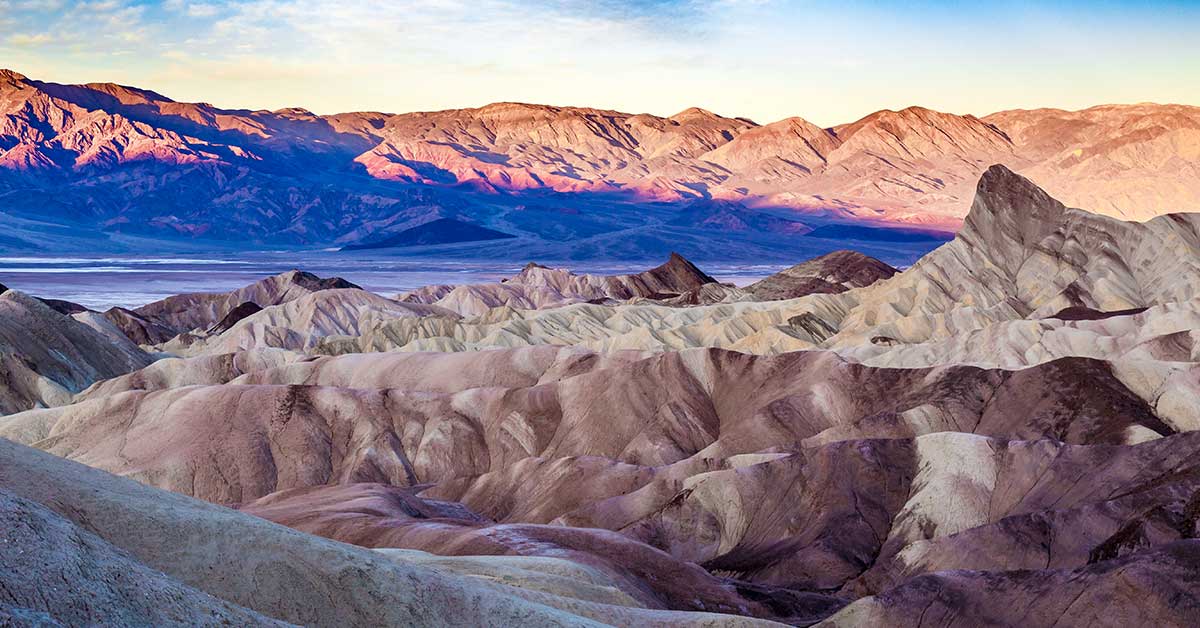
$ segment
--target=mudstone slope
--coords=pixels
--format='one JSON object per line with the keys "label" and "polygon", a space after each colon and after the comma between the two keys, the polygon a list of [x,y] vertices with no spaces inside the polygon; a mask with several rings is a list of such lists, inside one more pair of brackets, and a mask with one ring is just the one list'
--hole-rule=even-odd
{"label": "mudstone slope", "polygon": [[[812,260],[750,287],[722,286],[680,255],[645,273],[608,277],[530,266],[508,281],[472,286],[434,286],[392,299],[335,281],[289,273],[226,295],[187,295],[124,315],[141,327],[119,326],[85,312],[66,315],[18,292],[4,294],[0,331],[35,322],[49,331],[31,338],[3,336],[13,364],[28,362],[0,425],[0,497],[30,558],[4,562],[0,607],[9,616],[70,623],[94,618],[169,623],[205,617],[239,623],[381,624],[696,625],[1194,625],[1200,621],[1200,439],[1199,286],[1200,222],[1185,213],[1129,222],[1070,208],[1023,176],[996,165],[982,172],[962,231],[903,272],[850,251]],[[696,110],[685,117],[707,129],[696,141],[668,143],[665,154],[717,150],[724,123]],[[49,596],[32,594],[28,583],[47,576],[73,578],[79,586]],[[828,130],[831,138],[880,150],[859,127]],[[999,142],[986,128],[972,130],[962,150],[982,151]],[[722,159],[752,161],[756,152],[735,146]],[[175,335],[164,341],[138,334],[159,327]],[[931,136],[921,145],[931,155],[946,148]],[[516,105],[493,115],[528,115]],[[795,121],[789,132],[819,132]]]}

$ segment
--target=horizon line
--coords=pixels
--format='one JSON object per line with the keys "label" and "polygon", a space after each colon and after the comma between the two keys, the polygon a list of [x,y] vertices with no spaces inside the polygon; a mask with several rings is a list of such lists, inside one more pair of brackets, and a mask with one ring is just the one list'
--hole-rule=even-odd
{"label": "horizon line", "polygon": [[1102,102],[1079,108],[1069,108],[1050,106],[1015,107],[997,110],[984,114],[971,112],[963,113],[942,110],[915,104],[897,108],[887,107],[877,109],[854,120],[830,125],[819,124],[801,115],[792,115],[762,123],[747,116],[722,114],[700,106],[691,106],[671,114],[654,113],[647,111],[636,112],[586,105],[529,102],[518,100],[496,100],[479,105],[447,108],[415,109],[407,111],[387,111],[367,109],[355,109],[322,113],[304,106],[288,106],[275,109],[261,108],[231,107],[208,101],[177,100],[151,87],[145,87],[112,81],[97,81],[77,83],[46,80],[31,77],[23,72],[10,68],[0,67],[0,73],[11,73],[31,83],[78,87],[112,85],[126,89],[152,93],[174,103],[210,107],[226,112],[270,113],[275,114],[290,110],[300,110],[322,118],[360,114],[377,114],[390,117],[463,111],[476,111],[499,105],[513,105],[562,109],[589,110],[602,113],[613,113],[631,117],[645,115],[661,119],[672,119],[692,110],[697,110],[728,120],[739,120],[761,127],[768,126],[796,118],[806,121],[827,130],[861,121],[883,113],[898,113],[912,109],[920,109],[955,116],[982,119],[1005,113],[1051,110],[1069,113],[1077,113],[1105,107],[1131,107],[1144,106],[1200,108],[1196,105],[1179,102],[1140,101],[1136,102]]}

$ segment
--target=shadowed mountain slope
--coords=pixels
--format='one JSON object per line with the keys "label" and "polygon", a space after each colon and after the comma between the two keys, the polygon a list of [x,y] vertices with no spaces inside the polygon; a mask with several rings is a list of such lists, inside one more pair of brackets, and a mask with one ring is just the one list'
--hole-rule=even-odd
{"label": "shadowed mountain slope", "polygon": [[793,266],[748,286],[744,290],[756,299],[765,301],[791,299],[818,293],[840,293],[850,289],[868,286],[878,281],[889,278],[900,271],[882,262],[854,251],[838,251]]}
{"label": "shadowed mountain slope", "polygon": [[[300,109],[249,111],[177,102],[153,91],[111,84],[59,85],[5,71],[0,81],[0,196],[5,202],[2,219],[14,234],[2,243],[13,250],[69,246],[124,250],[152,242],[167,248],[191,241],[213,248],[258,243],[331,246],[388,243],[433,246],[421,252],[462,256],[463,230],[476,230],[475,241],[503,232],[514,242],[493,241],[486,250],[509,259],[523,252],[564,251],[554,242],[586,242],[572,256],[645,258],[686,237],[717,245],[713,230],[742,232],[741,248],[761,254],[829,252],[831,243],[798,236],[828,221],[954,230],[959,224],[977,178],[990,164],[1001,163],[1041,180],[1050,192],[1090,211],[1142,220],[1166,213],[1200,210],[1200,188],[1196,187],[1200,118],[1197,108],[1178,105],[1103,106],[1076,112],[1046,110],[1001,112],[983,119],[916,108],[880,112],[825,130],[797,117],[763,125],[694,108],[669,117],[572,107],[497,102],[480,108],[401,114],[359,112],[322,116]],[[903,246],[893,242],[886,251],[905,261],[931,244]]]}
{"label": "shadowed mountain slope", "polygon": [[344,250],[362,250],[414,246],[421,246],[515,238],[513,235],[456,220],[442,218],[413,227],[395,235],[376,241],[346,246]]}
{"label": "shadowed mountain slope", "polygon": [[37,406],[47,406],[68,403],[73,394],[99,380],[118,376],[148,365],[152,359],[120,334],[107,335],[52,309],[41,301],[17,291],[9,290],[0,295],[0,368],[4,384],[0,391],[0,412],[9,413]]}

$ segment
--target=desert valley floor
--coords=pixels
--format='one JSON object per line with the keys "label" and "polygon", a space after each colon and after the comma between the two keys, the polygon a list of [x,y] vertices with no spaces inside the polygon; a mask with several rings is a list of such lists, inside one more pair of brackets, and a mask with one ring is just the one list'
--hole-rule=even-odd
{"label": "desert valley floor", "polygon": [[642,273],[601,277],[531,264],[503,281],[377,295],[342,279],[293,270],[227,293],[179,295],[132,309],[96,310],[12,289],[0,296],[0,625],[445,625],[1196,626],[1200,616],[1200,214],[1170,214],[1135,223],[1066,207],[1028,179],[995,165],[979,178],[970,212],[957,236],[903,271],[848,250],[821,256],[741,288],[718,282],[680,255]]}

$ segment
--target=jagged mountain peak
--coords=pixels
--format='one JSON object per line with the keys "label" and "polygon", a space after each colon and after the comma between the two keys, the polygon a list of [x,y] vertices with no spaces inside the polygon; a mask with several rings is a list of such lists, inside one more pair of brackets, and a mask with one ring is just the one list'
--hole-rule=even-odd
{"label": "jagged mountain peak", "polygon": [[1001,237],[1008,237],[1026,246],[1033,245],[1061,225],[1067,208],[1030,180],[1014,172],[1002,164],[994,164],[985,171],[978,182],[976,195],[960,235],[967,238],[977,238],[984,243],[992,242]]}
{"label": "jagged mountain peak", "polygon": [[275,281],[285,284],[294,284],[309,290],[338,289],[344,289],[349,288],[360,289],[360,286],[339,277],[322,278],[310,272],[294,269],[263,281]]}
{"label": "jagged mountain peak", "polygon": [[857,306],[839,325],[845,343],[873,337],[918,343],[947,338],[958,332],[1008,320],[1048,317],[1073,306],[1108,312],[1190,301],[1200,294],[1200,271],[1195,234],[1200,227],[1200,214],[1173,214],[1144,223],[1120,220],[1067,207],[1029,179],[998,163],[987,168],[978,182],[976,196],[965,225],[954,240],[928,254],[903,273],[853,295]]}
{"label": "jagged mountain peak", "polygon": [[647,272],[665,279],[670,276],[672,285],[688,289],[708,283],[712,283],[716,280],[702,271],[693,263],[677,252],[671,252],[667,262]]}
{"label": "jagged mountain peak", "polygon": [[971,114],[961,115],[943,112],[920,106],[910,106],[898,110],[888,109],[881,110],[865,116],[862,120],[869,121],[895,123],[914,123],[933,124],[950,120],[964,119],[971,120],[978,119]]}
{"label": "jagged mountain peak", "polygon": [[0,79],[15,82],[28,80],[26,76],[20,73],[10,69],[0,68]]}

